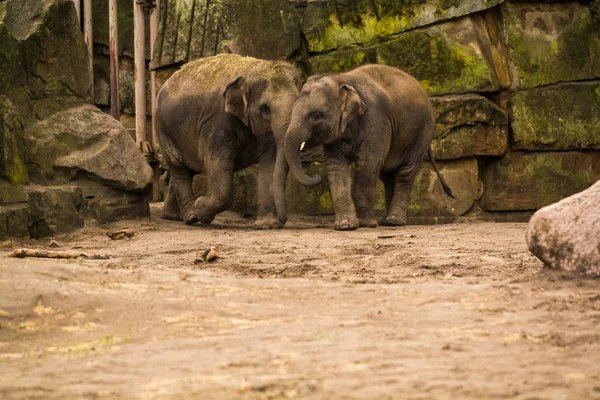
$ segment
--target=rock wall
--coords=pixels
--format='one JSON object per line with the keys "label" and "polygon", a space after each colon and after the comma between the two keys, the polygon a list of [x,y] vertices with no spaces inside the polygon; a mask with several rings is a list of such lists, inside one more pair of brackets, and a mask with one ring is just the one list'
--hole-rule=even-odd
{"label": "rock wall", "polygon": [[71,0],[6,0],[0,2],[0,239],[8,236],[39,237],[63,233],[82,226],[89,220],[105,222],[121,218],[148,215],[149,209],[145,194],[148,190],[152,172],[147,162],[122,124],[92,105],[89,100],[87,52],[77,21],[75,8]]}
{"label": "rock wall", "polygon": [[[252,0],[163,0],[160,34],[154,65],[162,83],[181,63],[225,51],[273,59],[286,59],[297,64],[307,74],[344,72],[367,63],[381,63],[401,68],[415,76],[429,93],[436,112],[438,134],[433,143],[434,156],[440,161],[442,172],[457,195],[456,201],[445,197],[429,163],[425,162],[413,190],[409,216],[412,221],[429,222],[451,221],[462,215],[498,220],[522,220],[528,218],[533,211],[588,187],[600,177],[600,1],[424,0],[268,0],[258,3]],[[312,189],[303,188],[291,178],[288,188],[291,212],[309,214],[332,213],[331,202],[326,182]],[[240,172],[236,208],[252,213],[256,187],[255,170]],[[321,155],[313,154],[304,159],[309,169],[324,175]],[[376,206],[383,209],[382,190]]]}

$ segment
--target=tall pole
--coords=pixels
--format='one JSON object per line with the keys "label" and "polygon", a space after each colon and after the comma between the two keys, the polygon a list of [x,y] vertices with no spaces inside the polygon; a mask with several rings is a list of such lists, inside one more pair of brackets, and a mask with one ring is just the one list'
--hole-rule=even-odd
{"label": "tall pole", "polygon": [[135,108],[136,130],[136,144],[140,149],[145,150],[146,134],[146,109],[145,62],[145,29],[144,10],[140,0],[133,0],[134,14],[134,70],[135,92]]}
{"label": "tall pole", "polygon": [[93,36],[92,13],[92,0],[84,0],[84,8],[83,12],[84,18],[84,38],[87,46],[88,56],[89,89],[90,95],[93,104],[94,102],[94,81],[93,58]]}
{"label": "tall pole", "polygon": [[[153,60],[154,58],[154,50],[157,34],[158,21],[158,17],[160,6],[160,0],[156,0],[155,7],[151,9],[150,16],[150,59]],[[150,71],[151,79],[151,103],[152,122],[152,135],[151,140],[152,144],[152,148],[155,154],[157,154],[159,144],[156,136],[156,132],[154,126],[154,120],[156,96],[156,71]]]}
{"label": "tall pole", "polygon": [[77,21],[79,26],[81,27],[81,0],[73,0],[76,9],[77,17]]}
{"label": "tall pole", "polygon": [[[151,79],[151,106],[152,122],[151,145],[153,152],[154,163],[153,167],[154,171],[152,190],[152,197],[153,201],[161,201],[163,198],[160,186],[161,167],[158,162],[159,148],[159,143],[156,134],[154,123],[157,90],[156,85],[156,71],[150,71]],[[154,7],[150,12],[150,59],[154,60],[154,49],[157,36],[157,31],[160,6],[160,1],[156,0]]]}
{"label": "tall pole", "polygon": [[118,120],[120,119],[119,95],[119,84],[118,67],[119,63],[118,58],[118,30],[117,23],[118,19],[117,12],[117,0],[109,0],[109,30],[110,52],[110,72],[111,88],[110,92],[111,104],[111,115]]}

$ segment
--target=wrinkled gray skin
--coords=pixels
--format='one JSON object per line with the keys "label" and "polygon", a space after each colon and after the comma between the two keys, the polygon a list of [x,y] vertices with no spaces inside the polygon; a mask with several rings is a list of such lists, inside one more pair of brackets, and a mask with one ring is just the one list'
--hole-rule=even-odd
{"label": "wrinkled gray skin", "polygon": [[[225,54],[198,60],[187,64],[164,84],[157,97],[155,120],[156,133],[171,175],[171,187],[162,211],[163,219],[182,220],[187,224],[199,222],[210,224],[217,214],[227,209],[233,201],[233,173],[259,162],[258,213],[255,227],[264,229],[281,228],[287,219],[283,190],[288,169],[283,151],[283,144],[293,105],[298,93],[301,82],[299,73],[291,64],[261,60],[230,54]],[[192,178],[195,173],[206,172],[209,185],[209,195],[195,198],[192,189]],[[274,176],[275,164],[279,175]]]}
{"label": "wrinkled gray skin", "polygon": [[[387,213],[382,224],[395,226],[406,224],[408,206],[412,185],[420,165],[430,147],[435,128],[433,113],[427,94],[418,82],[408,74],[397,69],[381,65],[368,65],[343,74],[310,77],[303,87],[293,110],[291,122],[285,138],[285,155],[293,174],[303,185],[310,186],[318,184],[321,178],[307,176],[301,166],[300,153],[301,143],[306,142],[305,149],[324,144],[327,175],[336,217],[334,228],[338,230],[351,230],[361,226],[375,228],[378,224],[374,212],[377,178],[381,178],[385,187]],[[350,161],[355,163],[354,186],[351,191],[349,168]],[[446,192],[451,195],[450,191],[433,162]]]}

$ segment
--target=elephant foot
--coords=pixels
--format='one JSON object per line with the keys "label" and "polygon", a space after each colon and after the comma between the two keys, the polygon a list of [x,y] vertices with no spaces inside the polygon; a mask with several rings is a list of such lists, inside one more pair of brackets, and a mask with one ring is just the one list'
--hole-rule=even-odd
{"label": "elephant foot", "polygon": [[358,228],[360,224],[359,223],[358,219],[354,218],[347,218],[339,220],[336,220],[334,227],[335,230],[354,230]]}
{"label": "elephant foot", "polygon": [[406,217],[395,216],[393,215],[388,215],[382,222],[383,225],[388,226],[402,226],[406,225],[407,221]]}
{"label": "elephant foot", "polygon": [[194,204],[194,208],[195,208],[198,220],[202,223],[207,225],[211,223],[214,219],[217,213],[213,212],[212,202],[209,197],[202,196],[197,199]]}
{"label": "elephant foot", "polygon": [[279,229],[283,228],[283,224],[275,217],[267,216],[263,217],[258,217],[255,222],[255,228],[257,229],[261,229],[265,230],[270,229]]}
{"label": "elephant foot", "polygon": [[169,213],[164,211],[162,211],[160,217],[161,218],[166,220],[175,221],[183,221],[183,219],[180,213],[174,214]]}
{"label": "elephant foot", "polygon": [[192,225],[198,222],[199,221],[198,217],[194,211],[193,210],[189,210],[186,212],[184,212],[183,217],[183,221],[188,225]]}
{"label": "elephant foot", "polygon": [[372,217],[368,218],[359,218],[359,221],[360,227],[377,228],[378,224],[376,218]]}

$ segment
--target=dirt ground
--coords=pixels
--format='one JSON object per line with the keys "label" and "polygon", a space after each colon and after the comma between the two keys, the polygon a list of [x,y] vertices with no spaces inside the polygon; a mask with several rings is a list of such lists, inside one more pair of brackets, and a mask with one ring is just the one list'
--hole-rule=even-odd
{"label": "dirt ground", "polygon": [[[447,225],[365,229],[349,232],[333,232],[331,219],[293,218],[283,231],[254,231],[252,223],[231,213],[221,214],[209,228],[159,220],[153,207],[154,218],[86,228],[74,234],[55,238],[61,249],[111,256],[104,260],[15,259],[7,257],[9,251],[21,246],[47,248],[51,240],[0,242],[0,399],[268,399],[455,399],[509,398],[524,399],[600,399],[600,279],[573,277],[547,270],[527,250],[524,238],[526,223],[463,223]],[[210,264],[195,264],[196,252],[216,245],[220,259]],[[137,229],[134,237],[113,242],[105,232],[125,227]]]}

